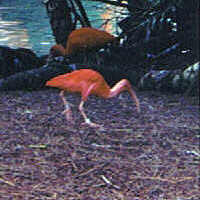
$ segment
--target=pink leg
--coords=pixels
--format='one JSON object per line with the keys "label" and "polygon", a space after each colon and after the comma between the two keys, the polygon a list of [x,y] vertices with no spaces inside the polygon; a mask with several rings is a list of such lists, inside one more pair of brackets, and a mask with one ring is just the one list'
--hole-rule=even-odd
{"label": "pink leg", "polygon": [[73,122],[73,118],[71,109],[70,108],[69,104],[64,97],[64,92],[66,91],[62,90],[60,93],[60,96],[64,104],[65,108],[65,110],[61,113],[64,114],[65,114],[67,120]]}
{"label": "pink leg", "polygon": [[91,122],[90,120],[86,115],[83,108],[84,102],[85,101],[81,101],[79,107],[79,109],[85,121],[85,124],[87,124],[91,127],[101,127],[101,125]]}

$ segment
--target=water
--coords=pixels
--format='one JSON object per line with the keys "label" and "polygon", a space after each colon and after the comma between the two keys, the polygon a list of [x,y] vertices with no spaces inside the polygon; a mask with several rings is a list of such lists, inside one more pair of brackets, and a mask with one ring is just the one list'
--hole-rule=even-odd
{"label": "water", "polygon": [[[41,0],[0,0],[0,45],[3,45],[15,48],[22,47],[31,49],[38,55],[43,55],[48,53],[50,47],[55,43],[54,39],[49,22],[49,19],[46,13],[46,9]],[[111,10],[111,6],[107,6],[101,3],[88,1],[84,1],[84,7],[85,7],[93,27],[100,28],[103,19],[113,18],[117,16],[124,17],[124,16]],[[116,33],[116,19],[113,19],[111,23],[107,24],[107,26],[103,28],[107,31],[112,33]],[[117,8],[117,11],[122,11],[122,8]]]}

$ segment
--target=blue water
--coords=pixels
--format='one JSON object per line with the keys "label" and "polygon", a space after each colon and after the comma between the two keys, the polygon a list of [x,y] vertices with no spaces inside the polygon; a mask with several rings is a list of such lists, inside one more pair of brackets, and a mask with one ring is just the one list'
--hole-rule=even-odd
{"label": "blue water", "polygon": [[[38,55],[43,55],[48,53],[50,47],[55,43],[54,39],[49,22],[49,19],[46,13],[46,9],[41,0],[0,0],[0,45],[3,45],[15,48],[22,47],[31,49]],[[101,3],[88,1],[84,0],[84,7],[85,7],[93,27],[100,28],[112,33],[116,33],[116,19],[113,19],[107,26],[102,28],[101,25],[103,23],[102,19],[112,18],[117,16],[124,17],[120,15],[111,9],[111,7]],[[116,9],[119,11],[120,7]]]}

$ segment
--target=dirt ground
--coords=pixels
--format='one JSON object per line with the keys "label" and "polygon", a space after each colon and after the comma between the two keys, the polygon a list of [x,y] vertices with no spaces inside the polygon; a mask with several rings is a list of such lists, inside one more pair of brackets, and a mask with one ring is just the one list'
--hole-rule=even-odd
{"label": "dirt ground", "polygon": [[59,90],[48,89],[37,91],[0,92],[0,199],[7,200],[32,200],[64,199],[69,200],[200,200],[199,183],[199,169],[200,165],[199,134],[200,127],[199,118],[199,102],[197,97],[183,97],[179,95],[168,95],[155,92],[137,92],[142,111],[139,116],[136,112],[135,105],[127,94],[108,100],[101,99],[92,95],[85,105],[86,112],[92,121],[103,125],[103,128],[91,128],[83,124],[83,120],[77,108],[81,98],[76,95],[68,94],[67,99],[73,104],[72,108],[75,120],[75,124],[66,121],[62,113],[63,105],[59,97]]}

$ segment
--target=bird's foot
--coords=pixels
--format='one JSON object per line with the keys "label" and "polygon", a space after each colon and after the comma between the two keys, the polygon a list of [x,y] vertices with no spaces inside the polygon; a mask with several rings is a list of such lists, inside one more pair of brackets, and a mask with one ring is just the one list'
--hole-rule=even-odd
{"label": "bird's foot", "polygon": [[86,124],[93,128],[101,128],[102,126],[102,125],[91,122],[90,119],[86,118],[88,119],[85,119],[85,122],[81,124],[85,125]]}

